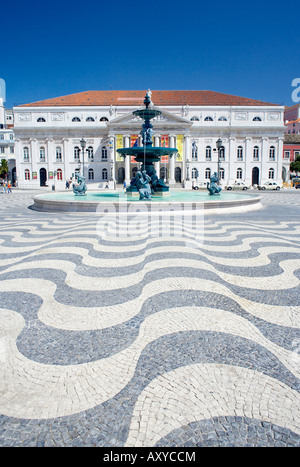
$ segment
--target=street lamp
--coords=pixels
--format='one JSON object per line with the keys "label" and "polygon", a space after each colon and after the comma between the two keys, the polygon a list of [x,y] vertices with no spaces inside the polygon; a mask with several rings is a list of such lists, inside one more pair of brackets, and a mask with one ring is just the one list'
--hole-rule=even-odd
{"label": "street lamp", "polygon": [[216,143],[218,151],[218,173],[217,171],[218,179],[218,184],[220,184],[220,152],[223,144],[221,139],[219,138]]}
{"label": "street lamp", "polygon": [[82,150],[82,175],[84,178],[84,153],[86,145],[86,142],[83,137],[80,141],[80,143]]}

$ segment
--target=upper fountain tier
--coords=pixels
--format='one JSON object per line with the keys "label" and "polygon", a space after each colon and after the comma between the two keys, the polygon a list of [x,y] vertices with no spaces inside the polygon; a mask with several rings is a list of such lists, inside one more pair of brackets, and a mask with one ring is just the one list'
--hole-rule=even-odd
{"label": "upper fountain tier", "polygon": [[161,115],[162,111],[150,107],[151,101],[151,93],[149,89],[145,97],[144,101],[145,107],[144,109],[139,109],[133,112],[133,115],[140,117],[144,120],[140,134],[142,135],[142,146],[138,147],[125,148],[117,149],[117,152],[123,156],[133,156],[137,162],[145,162],[147,166],[153,162],[160,161],[161,156],[167,155],[171,156],[179,151],[176,148],[152,147],[153,143],[152,139],[153,135],[153,127],[150,120],[157,116]]}

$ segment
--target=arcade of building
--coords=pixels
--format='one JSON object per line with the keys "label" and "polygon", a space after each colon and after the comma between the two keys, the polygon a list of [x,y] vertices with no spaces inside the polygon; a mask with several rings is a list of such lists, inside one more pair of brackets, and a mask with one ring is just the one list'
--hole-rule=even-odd
{"label": "arcade of building", "polygon": [[[213,172],[219,171],[222,183],[227,184],[240,179],[251,185],[264,183],[269,180],[282,184],[282,160],[284,136],[284,106],[210,91],[152,91],[151,97],[153,105],[161,110],[161,116],[153,120],[154,146],[176,147],[179,154],[170,158],[164,157],[156,165],[157,173],[172,187],[190,187],[192,183],[205,184]],[[112,188],[124,181],[128,184],[138,169],[138,164],[128,156],[124,159],[116,152],[118,148],[141,145],[141,120],[133,116],[132,112],[143,105],[145,90],[137,91],[89,91],[14,107],[14,124],[16,167],[19,187],[37,187],[55,183],[62,186],[77,172],[84,171],[87,182],[98,187],[108,184]],[[217,148],[217,140],[221,140],[221,148]]]}

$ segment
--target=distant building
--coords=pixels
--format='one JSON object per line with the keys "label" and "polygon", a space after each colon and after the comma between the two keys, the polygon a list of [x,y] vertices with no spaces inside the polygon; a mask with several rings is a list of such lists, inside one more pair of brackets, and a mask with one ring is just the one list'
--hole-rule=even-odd
{"label": "distant building", "polygon": [[16,181],[16,164],[15,153],[14,130],[13,132],[14,122],[13,111],[5,109],[5,82],[1,78],[0,89],[0,161],[3,159],[7,160],[9,172],[7,176],[7,179],[12,181],[14,185]]}
{"label": "distant building", "polygon": [[300,155],[300,134],[287,134],[285,136],[283,150],[283,182],[289,182],[291,175],[296,175],[291,173],[290,168],[290,163],[295,161],[296,157]]}
{"label": "distant building", "polygon": [[284,112],[284,116],[285,134],[300,134],[300,104],[296,104],[296,105],[290,107],[286,107]]}
{"label": "distant building", "polygon": [[284,115],[284,119],[285,123],[298,120],[300,117],[300,104],[295,104],[295,105],[288,107],[285,108]]}
{"label": "distant building", "polygon": [[[188,181],[194,183],[207,182],[219,164],[221,180],[224,185],[241,179],[250,184],[257,184],[271,180],[282,183],[282,162],[284,131],[284,106],[210,91],[152,91],[152,104],[161,110],[162,114],[152,121],[154,132],[153,145],[158,146],[176,147],[178,151],[177,157],[165,158],[155,164],[158,176],[165,179],[170,186],[188,186]],[[136,143],[141,146],[141,120],[131,114],[135,109],[143,106],[145,91],[88,91],[14,107],[17,166],[19,186],[36,187],[55,182],[62,184],[77,172],[82,171],[83,157],[80,140],[84,138],[86,145],[84,152],[84,173],[88,183],[95,182],[101,187],[109,181],[120,183],[129,182],[138,169],[138,164],[128,156],[124,159],[116,152],[118,148],[131,146]],[[216,142],[221,137],[222,147],[218,153]]]}

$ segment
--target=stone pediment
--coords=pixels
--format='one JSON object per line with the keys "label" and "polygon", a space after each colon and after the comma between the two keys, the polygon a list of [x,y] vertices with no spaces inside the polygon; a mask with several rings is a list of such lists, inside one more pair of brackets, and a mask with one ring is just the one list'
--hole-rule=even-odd
{"label": "stone pediment", "polygon": [[[161,109],[157,107],[153,106],[153,109],[162,111],[160,115],[151,120],[153,127],[154,132],[155,129],[174,130],[181,128],[188,128],[192,126],[192,122],[182,117]],[[109,121],[107,124],[110,130],[114,131],[121,130],[141,130],[143,119],[132,114],[132,112],[129,112],[126,114],[118,117]],[[138,109],[136,110],[144,109],[144,106]]]}

